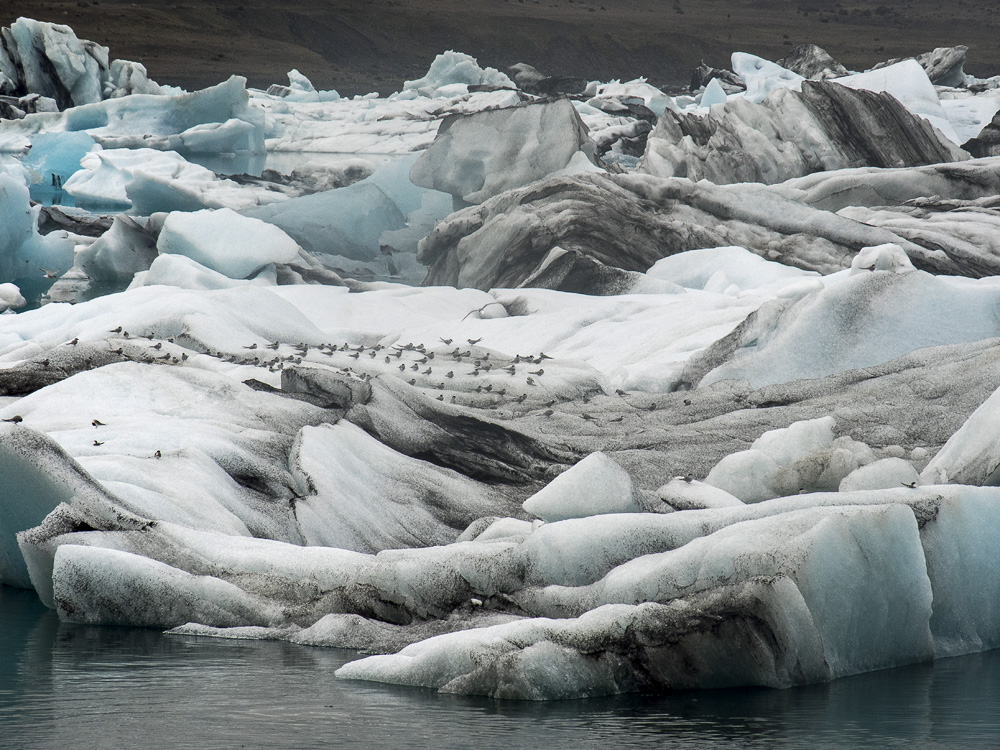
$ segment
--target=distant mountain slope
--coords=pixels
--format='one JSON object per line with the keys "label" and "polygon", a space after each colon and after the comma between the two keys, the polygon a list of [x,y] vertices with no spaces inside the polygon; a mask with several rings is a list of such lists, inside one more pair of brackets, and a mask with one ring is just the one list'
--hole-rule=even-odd
{"label": "distant mountain slope", "polygon": [[849,0],[836,4],[814,0],[454,0],[220,0],[215,2],[140,0],[72,0],[68,1],[6,0],[0,9],[0,25],[8,25],[20,15],[71,25],[79,35],[110,47],[114,56],[143,62],[155,80],[193,88],[215,83],[233,73],[247,75],[254,87],[283,82],[286,71],[297,67],[318,85],[348,94],[378,90],[383,93],[396,90],[402,80],[421,76],[436,53],[452,48],[477,56],[481,63],[503,68],[521,60],[552,74],[607,79],[646,75],[656,84],[685,84],[700,59],[725,67],[730,51],[741,50],[778,60],[794,45],[816,42],[849,67],[860,70],[886,59],[916,54],[943,45],[969,45],[967,72],[985,76],[1000,71],[1000,16],[991,0],[968,0],[941,11],[939,2],[916,0],[904,7],[875,0]]}

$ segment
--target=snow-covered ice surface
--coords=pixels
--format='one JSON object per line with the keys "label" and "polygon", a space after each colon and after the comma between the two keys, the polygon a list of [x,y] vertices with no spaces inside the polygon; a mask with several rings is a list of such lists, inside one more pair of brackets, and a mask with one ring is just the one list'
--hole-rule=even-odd
{"label": "snow-covered ice surface", "polygon": [[[1,35],[0,87],[12,119],[0,121],[0,501],[0,583],[32,589],[66,621],[168,628],[175,634],[279,640],[367,651],[339,676],[504,698],[558,699],[624,692],[741,685],[784,687],[1000,646],[1000,494],[997,386],[1000,380],[1000,158],[973,158],[959,147],[985,129],[1000,105],[994,89],[963,75],[954,49],[848,76],[825,57],[819,82],[745,53],[692,97],[670,97],[644,80],[580,83],[574,97],[549,99],[516,87],[549,79],[488,69],[464,53],[446,52],[394,95],[350,97],[316,89],[300,72],[261,92],[237,78],[191,94],[149,82],[144,70],[59,27],[22,19]],[[222,175],[205,166],[243,162],[282,167]]]}

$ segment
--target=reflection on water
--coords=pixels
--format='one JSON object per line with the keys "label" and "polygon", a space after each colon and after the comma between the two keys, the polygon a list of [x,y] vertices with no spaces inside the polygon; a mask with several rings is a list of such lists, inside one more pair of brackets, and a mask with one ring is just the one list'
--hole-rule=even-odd
{"label": "reflection on water", "polygon": [[1000,651],[864,675],[827,684],[783,691],[761,689],[691,692],[662,696],[628,696],[548,703],[515,702],[439,695],[428,691],[335,680],[333,672],[355,653],[269,642],[233,641],[165,636],[153,630],[63,625],[30,594],[0,586],[0,748],[304,748],[339,747],[390,748],[582,748],[608,743],[616,747],[699,748],[949,748],[994,746],[1000,731],[996,710],[1000,696]]}

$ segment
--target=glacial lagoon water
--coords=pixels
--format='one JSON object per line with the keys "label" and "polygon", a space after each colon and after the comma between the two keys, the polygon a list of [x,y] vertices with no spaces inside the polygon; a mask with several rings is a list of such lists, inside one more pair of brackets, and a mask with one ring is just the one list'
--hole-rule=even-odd
{"label": "glacial lagoon water", "polygon": [[1000,651],[883,671],[792,690],[748,689],[618,697],[547,703],[515,702],[441,695],[425,690],[340,681],[332,673],[357,653],[276,643],[167,636],[153,629],[68,626],[40,604],[33,593],[0,586],[0,750],[72,748],[166,750],[186,748],[474,748],[478,750],[532,748],[581,750],[589,747],[717,749],[769,748],[987,748],[1000,744]]}

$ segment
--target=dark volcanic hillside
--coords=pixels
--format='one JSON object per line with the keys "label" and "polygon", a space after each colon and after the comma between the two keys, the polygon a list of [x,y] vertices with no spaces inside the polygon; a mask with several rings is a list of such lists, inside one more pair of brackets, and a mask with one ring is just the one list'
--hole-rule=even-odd
{"label": "dark volcanic hillside", "polygon": [[915,54],[938,46],[962,44],[970,46],[968,72],[985,76],[1000,71],[1000,17],[992,0],[970,0],[947,4],[918,0],[906,4],[872,0],[845,0],[841,3],[800,0],[360,0],[224,0],[216,2],[141,0],[58,1],[4,0],[0,24],[8,25],[20,15],[71,25],[79,36],[110,46],[113,56],[144,62],[154,80],[190,87],[208,85],[235,73],[247,75],[254,87],[285,81],[284,72],[295,66],[321,87],[349,93],[396,90],[403,79],[420,77],[435,54],[450,48],[469,53],[485,65],[504,67],[522,60],[553,74],[570,74],[603,79],[646,75],[657,84],[684,83],[700,59],[722,67],[734,49],[778,60],[792,46],[807,42],[819,44],[852,69],[862,69],[884,59]]}

